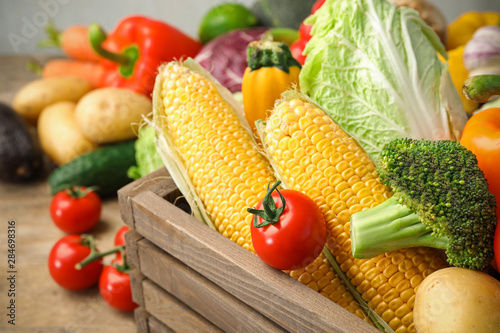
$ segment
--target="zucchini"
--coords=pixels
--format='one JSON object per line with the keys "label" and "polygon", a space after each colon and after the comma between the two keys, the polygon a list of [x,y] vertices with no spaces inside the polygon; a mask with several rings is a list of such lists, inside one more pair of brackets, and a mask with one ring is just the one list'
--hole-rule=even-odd
{"label": "zucchini", "polygon": [[104,146],[93,151],[82,155],[74,160],[55,169],[49,176],[48,182],[52,196],[58,192],[73,186],[78,186],[95,187],[95,191],[99,196],[104,197],[114,195],[121,188],[133,180],[127,176],[128,169],[136,163],[135,156],[135,140],[121,143]]}
{"label": "zucchini", "polygon": [[42,153],[28,127],[22,118],[13,108],[6,104],[0,103],[0,179],[7,182],[18,182],[27,181],[35,178],[39,175],[43,165]]}

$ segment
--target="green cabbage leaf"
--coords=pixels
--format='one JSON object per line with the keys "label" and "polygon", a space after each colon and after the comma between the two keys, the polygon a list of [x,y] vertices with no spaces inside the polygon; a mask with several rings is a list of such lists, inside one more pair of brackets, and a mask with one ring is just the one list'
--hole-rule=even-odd
{"label": "green cabbage leaf", "polygon": [[136,156],[135,156],[137,165],[130,167],[127,173],[129,178],[131,178],[135,180],[147,175],[152,172],[164,166],[163,162],[159,153],[157,152],[155,142],[155,131],[153,127],[148,125],[140,128],[138,138],[135,143]]}
{"label": "green cabbage leaf", "polygon": [[438,53],[447,59],[444,47],[436,33],[423,21],[415,10],[405,7],[397,8],[394,3],[383,0],[328,0],[307,22],[313,24],[312,37],[305,50],[307,57],[300,75],[300,86],[303,92],[321,105],[332,118],[360,143],[376,163],[383,147],[390,141],[399,137],[458,140],[468,118],[449,74],[447,64],[438,58]]}

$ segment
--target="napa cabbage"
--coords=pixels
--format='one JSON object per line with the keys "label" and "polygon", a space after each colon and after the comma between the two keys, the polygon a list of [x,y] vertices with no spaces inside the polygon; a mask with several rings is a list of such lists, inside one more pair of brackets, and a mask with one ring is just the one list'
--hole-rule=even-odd
{"label": "napa cabbage", "polygon": [[334,120],[356,139],[376,162],[383,147],[393,139],[402,137],[433,140],[444,139],[458,140],[467,119],[466,113],[451,79],[446,62],[439,61],[438,54],[447,59],[445,49],[438,36],[419,16],[416,10],[405,7],[397,8],[394,3],[383,0],[328,0],[307,22],[313,24],[312,37],[305,49],[307,58],[300,75],[300,88],[324,108]]}

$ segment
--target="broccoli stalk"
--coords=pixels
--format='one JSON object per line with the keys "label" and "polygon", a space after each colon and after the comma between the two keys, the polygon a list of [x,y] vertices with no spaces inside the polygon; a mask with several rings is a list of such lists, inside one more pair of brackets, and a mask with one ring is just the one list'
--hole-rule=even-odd
{"label": "broccoli stalk", "polygon": [[394,196],[375,207],[353,214],[351,218],[351,244],[353,256],[357,258],[372,258],[382,253],[404,248],[419,246],[426,246],[445,250],[448,262],[456,266],[481,270],[487,267],[493,258],[493,241],[496,224],[496,203],[494,195],[489,192],[488,185],[483,173],[478,167],[475,155],[457,142],[449,140],[432,141],[426,140],[396,139],[389,143],[383,150],[377,170],[382,182],[393,190]]}
{"label": "broccoli stalk", "polygon": [[450,238],[433,236],[431,229],[425,224],[421,222],[420,217],[416,214],[411,212],[406,206],[399,204],[398,200],[393,196],[377,206],[371,209],[360,212],[353,215],[351,221],[351,233],[352,251],[355,258],[365,259],[374,257],[382,253],[408,247],[425,246],[446,250]]}

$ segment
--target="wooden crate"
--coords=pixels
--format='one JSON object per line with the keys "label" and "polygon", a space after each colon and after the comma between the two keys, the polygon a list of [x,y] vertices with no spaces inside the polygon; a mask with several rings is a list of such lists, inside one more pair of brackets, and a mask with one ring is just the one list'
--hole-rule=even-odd
{"label": "wooden crate", "polygon": [[126,186],[119,191],[120,209],[123,221],[132,228],[126,235],[126,244],[128,257],[135,268],[131,274],[132,288],[134,300],[140,305],[135,314],[138,332],[331,332],[367,333],[379,331],[351,313],[281,271],[272,268],[263,263],[259,258],[205,225],[172,203],[182,195],[163,168]]}

